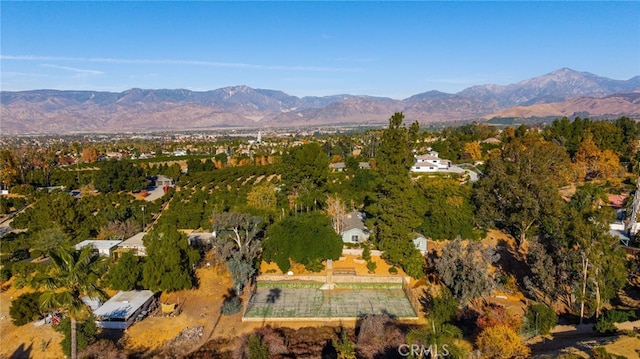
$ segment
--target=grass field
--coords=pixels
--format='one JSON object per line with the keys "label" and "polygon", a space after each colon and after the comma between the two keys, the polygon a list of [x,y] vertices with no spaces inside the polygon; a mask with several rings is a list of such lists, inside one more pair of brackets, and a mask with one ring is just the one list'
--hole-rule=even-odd
{"label": "grass field", "polygon": [[337,285],[334,290],[321,290],[318,285],[312,285],[308,283],[291,283],[269,282],[258,284],[255,295],[251,299],[247,307],[245,318],[356,318],[371,314],[386,314],[393,317],[402,318],[413,318],[417,317],[400,284],[382,283]]}

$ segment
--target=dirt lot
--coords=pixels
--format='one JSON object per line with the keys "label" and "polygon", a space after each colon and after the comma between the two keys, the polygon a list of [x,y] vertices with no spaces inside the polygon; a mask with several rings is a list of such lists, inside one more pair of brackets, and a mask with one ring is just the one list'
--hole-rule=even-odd
{"label": "dirt lot", "polygon": [[2,345],[0,345],[0,358],[9,358],[14,357],[23,358],[27,357],[36,358],[59,358],[63,357],[59,343],[62,339],[62,335],[54,330],[50,325],[42,325],[37,327],[32,323],[18,327],[13,324],[9,315],[10,304],[13,299],[26,292],[32,292],[28,289],[23,289],[17,290],[4,284],[9,288],[0,293],[0,337],[2,341]]}

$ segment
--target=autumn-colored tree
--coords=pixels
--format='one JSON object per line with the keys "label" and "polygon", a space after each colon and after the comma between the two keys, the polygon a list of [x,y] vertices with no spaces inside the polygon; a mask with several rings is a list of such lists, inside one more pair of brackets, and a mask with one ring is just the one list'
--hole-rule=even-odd
{"label": "autumn-colored tree", "polygon": [[345,214],[346,211],[344,202],[336,195],[332,196],[327,195],[326,208],[327,212],[332,220],[332,225],[335,232],[339,234],[342,232],[344,224]]}
{"label": "autumn-colored tree", "polygon": [[18,169],[17,165],[16,160],[12,152],[8,150],[2,150],[0,153],[0,183],[5,187],[9,187],[17,181],[18,177]]}
{"label": "autumn-colored tree", "polygon": [[474,141],[475,142],[468,142],[464,144],[464,153],[469,156],[472,160],[479,160],[482,156],[481,147],[480,147],[479,143]]}
{"label": "autumn-colored tree", "polygon": [[490,358],[503,359],[512,358],[516,359],[529,357],[530,349],[522,343],[522,341],[515,330],[505,325],[495,325],[497,326],[487,327],[481,332],[476,341],[477,346],[482,358]]}
{"label": "autumn-colored tree", "polygon": [[276,193],[276,189],[274,185],[267,182],[261,184],[254,186],[251,190],[247,195],[247,202],[249,206],[259,209],[269,211],[275,211],[277,202]]}
{"label": "autumn-colored tree", "polygon": [[613,151],[609,149],[602,151],[598,147],[591,136],[589,136],[581,142],[576,153],[575,160],[576,174],[583,177],[577,179],[593,179],[597,178],[610,179],[616,178],[623,174],[624,170],[620,163],[618,155]]}
{"label": "autumn-colored tree", "polygon": [[518,330],[521,325],[520,319],[510,312],[504,307],[499,305],[491,304],[485,306],[481,309],[480,314],[476,321],[478,328],[483,329],[499,325],[503,325],[515,330]]}
{"label": "autumn-colored tree", "polygon": [[95,148],[91,147],[87,147],[82,150],[81,158],[82,162],[87,163],[92,163],[97,161],[98,155],[98,154]]}

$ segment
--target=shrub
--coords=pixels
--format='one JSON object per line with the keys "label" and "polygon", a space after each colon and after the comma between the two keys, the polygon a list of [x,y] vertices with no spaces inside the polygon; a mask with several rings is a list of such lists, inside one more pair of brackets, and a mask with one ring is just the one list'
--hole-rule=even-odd
{"label": "shrub", "polygon": [[312,272],[319,272],[323,270],[324,268],[324,264],[323,264],[321,259],[315,258],[317,259],[313,259],[306,264],[305,267],[308,270]]}
{"label": "shrub", "polygon": [[362,255],[362,259],[364,259],[366,261],[370,261],[371,257],[371,251],[369,247],[370,246],[366,246],[363,250]]}
{"label": "shrub", "polygon": [[269,357],[268,346],[262,342],[260,336],[257,334],[253,334],[249,336],[247,342],[247,346],[249,358],[254,359],[268,359]]}
{"label": "shrub", "polygon": [[595,330],[599,333],[604,334],[611,334],[616,333],[617,329],[614,323],[618,323],[625,322],[631,319],[635,319],[637,317],[633,311],[629,311],[609,310],[598,321],[595,326]]}
{"label": "shrub", "polygon": [[42,317],[43,315],[39,305],[39,298],[42,293],[40,292],[34,292],[32,293],[24,293],[12,301],[9,313],[12,319],[13,324],[17,326],[21,326],[38,319]]}
{"label": "shrub", "polygon": [[366,265],[367,268],[370,273],[376,272],[375,271],[377,267],[377,265],[376,263],[372,261],[368,261]]}
{"label": "shrub", "polygon": [[390,274],[396,274],[398,273],[398,269],[395,267],[390,267],[388,271],[389,271]]}
{"label": "shrub", "polygon": [[527,329],[531,331],[536,331],[540,334],[544,335],[549,334],[551,330],[556,325],[557,321],[557,316],[553,309],[548,306],[544,304],[531,304],[527,309],[526,315]]}
{"label": "shrub", "polygon": [[220,311],[222,315],[229,316],[237,313],[241,311],[242,307],[241,299],[238,297],[233,297],[225,300],[222,305]]}
{"label": "shrub", "polygon": [[5,264],[0,270],[0,282],[4,282],[8,281],[11,277],[12,275],[11,268]]}
{"label": "shrub", "polygon": [[608,353],[605,348],[600,346],[601,347],[595,347],[592,351],[592,358],[597,359],[620,359],[625,358],[627,357],[617,355],[615,354]]}

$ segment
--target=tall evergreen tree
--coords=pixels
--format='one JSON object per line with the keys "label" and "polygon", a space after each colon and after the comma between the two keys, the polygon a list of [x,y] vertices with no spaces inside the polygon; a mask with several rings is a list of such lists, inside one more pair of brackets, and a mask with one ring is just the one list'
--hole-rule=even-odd
{"label": "tall evergreen tree", "polygon": [[142,285],[146,288],[153,290],[173,291],[192,288],[194,283],[193,272],[193,268],[199,259],[199,255],[198,251],[190,246],[186,235],[167,225],[162,225],[152,231],[143,238],[147,253],[147,261],[144,263]]}
{"label": "tall evergreen tree", "polygon": [[[384,251],[384,258],[391,264],[402,267],[408,274],[414,277],[421,277],[424,260],[415,247],[410,237],[411,231],[421,223],[415,206],[416,191],[410,180],[409,170],[413,162],[412,145],[410,132],[403,124],[404,117],[403,113],[395,113],[389,120],[389,129],[384,129],[376,157],[376,162],[380,178],[375,202],[366,209],[373,216],[375,227],[375,238],[380,249]],[[417,132],[417,125],[412,125],[412,133]]]}

